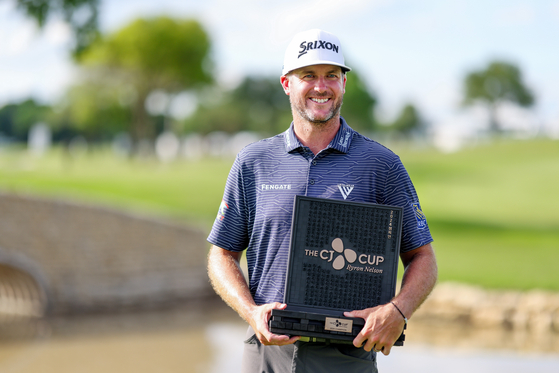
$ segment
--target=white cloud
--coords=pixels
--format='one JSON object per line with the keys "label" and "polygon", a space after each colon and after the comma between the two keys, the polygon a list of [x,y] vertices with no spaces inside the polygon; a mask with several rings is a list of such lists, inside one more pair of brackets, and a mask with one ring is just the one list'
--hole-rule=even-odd
{"label": "white cloud", "polygon": [[67,46],[71,42],[72,38],[71,30],[67,23],[57,20],[58,21],[49,22],[46,26],[44,30],[44,38],[47,42],[53,46]]}
{"label": "white cloud", "polygon": [[4,17],[4,15],[9,14],[11,14],[15,9],[15,1],[5,1],[7,0],[0,2],[0,17]]}
{"label": "white cloud", "polygon": [[551,5],[551,13],[559,22],[559,2],[556,2]]}
{"label": "white cloud", "polygon": [[280,7],[279,13],[274,18],[274,32],[272,37],[275,41],[287,43],[295,33],[307,29],[319,27],[331,32],[339,27],[338,22],[346,17],[346,20],[356,16],[371,12],[377,7],[389,2],[388,0],[366,1],[368,0],[329,0],[325,1],[317,0],[309,0],[311,1],[298,2],[296,6]]}
{"label": "white cloud", "polygon": [[[387,116],[393,117],[407,100],[412,100],[427,119],[439,122],[456,112],[459,100],[464,67],[492,57],[495,52],[514,56],[537,84],[538,109],[554,119],[558,114],[559,90],[554,70],[553,47],[559,37],[554,27],[543,32],[536,17],[547,11],[555,20],[559,19],[559,2],[547,1],[543,6],[523,0],[516,1],[510,6],[498,8],[497,3],[460,0],[445,2],[429,0],[422,2],[398,0],[288,0],[280,2],[212,0],[197,2],[173,0],[103,0],[101,4],[100,20],[104,31],[118,29],[135,18],[166,14],[177,17],[199,19],[212,39],[218,80],[233,85],[249,74],[280,74],[285,46],[296,32],[317,27],[334,33],[341,39],[346,57],[377,94]],[[37,32],[33,21],[14,8],[15,1],[0,0],[0,107],[8,97],[25,97],[32,94],[55,98],[71,80],[72,63],[69,56],[71,34],[64,22],[51,20],[41,32]],[[522,26],[522,34],[535,43],[517,44],[516,34],[499,32],[504,27]]]}
{"label": "white cloud", "polygon": [[8,56],[18,56],[27,53],[37,34],[37,28],[33,22],[29,21],[23,21],[15,27],[8,30],[5,27],[2,33],[8,36],[5,40],[5,54]]}
{"label": "white cloud", "polygon": [[42,101],[51,101],[63,92],[66,86],[71,81],[73,66],[69,56],[69,43],[71,36],[70,30],[66,24],[58,20],[49,21],[41,31],[34,20],[26,16],[14,6],[14,2],[2,2],[0,9],[0,82],[0,106],[7,102],[18,101],[33,96]]}
{"label": "white cloud", "polygon": [[502,9],[498,10],[496,14],[497,23],[507,26],[520,26],[529,25],[533,24],[536,18],[536,12],[533,5],[530,3],[525,2],[521,3],[518,3]]}

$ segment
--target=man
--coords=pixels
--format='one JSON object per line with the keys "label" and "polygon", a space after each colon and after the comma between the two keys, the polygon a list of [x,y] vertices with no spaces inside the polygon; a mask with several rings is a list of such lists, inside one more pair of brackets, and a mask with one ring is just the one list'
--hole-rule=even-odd
{"label": "man", "polygon": [[[352,130],[340,115],[349,67],[345,65],[339,40],[332,34],[319,30],[310,30],[296,35],[286,50],[281,85],[291,101],[293,121],[288,130],[274,137],[249,145],[239,153],[229,175],[220,209],[208,240],[213,245],[208,256],[208,272],[216,292],[250,324],[243,357],[243,372],[336,372],[342,369],[348,372],[376,372],[376,352],[389,353],[407,321],[432,290],[437,278],[436,260],[431,245],[432,239],[413,186],[399,158],[388,149]],[[401,290],[391,303],[373,308],[346,313],[346,317],[360,317],[366,320],[365,327],[351,345],[302,342],[298,336],[273,335],[267,328],[271,309],[286,309],[282,303],[287,263],[294,195],[361,201],[405,207],[400,256],[405,269]],[[245,280],[238,263],[246,248],[249,284]]]}

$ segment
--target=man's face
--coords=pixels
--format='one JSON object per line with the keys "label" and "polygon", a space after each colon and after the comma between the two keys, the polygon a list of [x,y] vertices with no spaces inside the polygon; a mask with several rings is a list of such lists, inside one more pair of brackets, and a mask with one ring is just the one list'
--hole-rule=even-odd
{"label": "man's face", "polygon": [[341,67],[330,65],[313,65],[298,69],[281,78],[281,82],[285,92],[290,98],[293,115],[312,123],[317,124],[325,123],[339,115],[345,91],[346,77],[342,72]]}

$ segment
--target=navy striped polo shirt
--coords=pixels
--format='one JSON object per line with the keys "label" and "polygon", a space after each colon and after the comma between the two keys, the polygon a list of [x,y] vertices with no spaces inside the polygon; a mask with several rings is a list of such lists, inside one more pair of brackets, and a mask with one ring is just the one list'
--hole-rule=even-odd
{"label": "navy striped polo shirt", "polygon": [[298,195],[400,206],[404,208],[401,247],[402,253],[433,242],[414,187],[399,157],[385,147],[351,129],[342,117],[340,129],[328,147],[315,156],[310,150],[299,142],[293,131],[293,123],[285,132],[249,145],[239,152],[228,176],[222,202],[208,240],[211,244],[227,250],[238,252],[246,249],[250,290],[257,304],[283,302],[284,288],[287,267],[294,196]]}

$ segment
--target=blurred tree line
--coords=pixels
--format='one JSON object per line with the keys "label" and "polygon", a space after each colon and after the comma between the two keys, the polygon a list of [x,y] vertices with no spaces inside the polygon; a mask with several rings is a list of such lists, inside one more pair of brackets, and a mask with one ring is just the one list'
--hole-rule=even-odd
{"label": "blurred tree line", "polygon": [[[69,142],[74,136],[81,136],[90,142],[106,142],[122,132],[128,133],[133,144],[137,146],[144,139],[152,140],[163,131],[172,131],[180,135],[193,132],[204,134],[216,131],[231,133],[250,131],[271,135],[284,131],[292,121],[289,99],[284,93],[279,82],[279,77],[248,76],[234,89],[225,89],[215,84],[210,40],[202,26],[195,20],[182,20],[163,16],[149,19],[138,19],[113,33],[105,35],[98,33],[88,39],[74,56],[80,68],[80,75],[61,100],[50,107],[29,100],[0,107],[0,134],[16,141],[24,141],[31,126],[38,122],[47,123],[52,130],[55,141]],[[342,114],[355,129],[365,133],[383,130],[375,115],[377,99],[357,71],[352,71],[348,78]],[[50,13],[61,10],[70,19],[79,6],[96,7],[95,1],[60,1],[55,9],[54,2],[21,0],[19,4],[27,6],[27,12],[43,24]],[[186,118],[174,118],[171,108],[173,100],[184,92],[190,92],[196,99],[197,109]],[[397,129],[406,132],[419,124],[415,117],[402,114],[398,121]],[[158,112],[150,111],[147,104],[154,92],[162,93],[166,98]],[[95,15],[96,11],[87,14]]]}
{"label": "blurred tree line", "polygon": [[[248,76],[234,89],[222,92],[222,98],[216,102],[209,100],[202,100],[197,111],[192,116],[185,120],[183,130],[189,132],[196,132],[204,134],[214,131],[224,131],[230,133],[241,131],[253,131],[271,135],[287,130],[292,120],[291,109],[288,96],[284,92],[280,84],[279,76],[271,77]],[[348,77],[342,110],[342,115],[354,129],[367,133],[372,132],[380,128],[375,116],[374,111],[377,100],[356,71],[352,71]]]}
{"label": "blurred tree line", "polygon": [[[248,76],[234,89],[225,89],[215,83],[210,38],[201,25],[195,20],[176,19],[164,16],[134,21],[114,33],[103,35],[97,30],[97,17],[99,2],[95,0],[18,0],[19,6],[42,26],[52,13],[62,13],[74,31],[76,42],[73,52],[74,60],[80,67],[81,74],[62,99],[51,106],[40,104],[30,99],[19,103],[12,103],[0,108],[0,136],[16,141],[25,141],[30,127],[39,122],[45,123],[52,129],[53,141],[67,143],[76,136],[81,136],[89,142],[106,142],[123,132],[128,134],[135,150],[142,140],[152,140],[164,131],[171,131],[179,135],[195,132],[203,135],[219,130],[230,134],[242,131],[254,131],[267,136],[286,130],[292,119],[288,97],[283,93],[278,77]],[[392,123],[380,123],[375,113],[377,98],[357,70],[349,72],[342,114],[353,128],[367,135],[382,132],[392,133],[399,137],[409,137],[425,130],[427,124],[413,103],[406,103]],[[490,111],[494,112],[496,105],[505,99],[526,106],[533,103],[533,97],[524,85],[518,68],[505,62],[492,63],[486,70],[470,73],[465,80],[464,104],[485,103]],[[195,110],[184,119],[173,114],[173,102],[186,91],[195,99]],[[158,110],[150,109],[149,101],[158,101]],[[494,119],[493,128],[499,128]]]}

